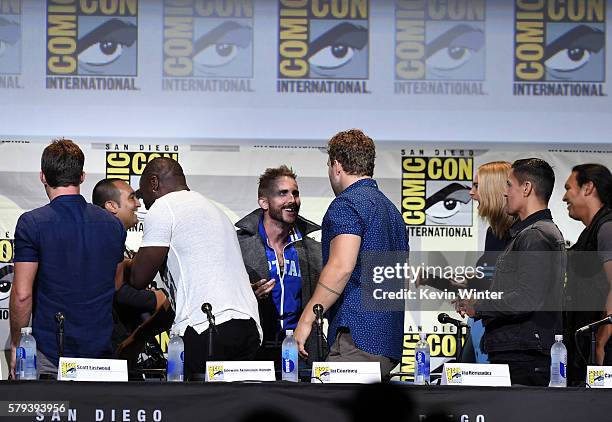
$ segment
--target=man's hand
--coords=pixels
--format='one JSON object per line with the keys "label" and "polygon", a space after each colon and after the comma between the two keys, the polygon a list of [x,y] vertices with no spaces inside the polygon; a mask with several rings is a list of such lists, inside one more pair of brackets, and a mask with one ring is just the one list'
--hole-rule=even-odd
{"label": "man's hand", "polygon": [[167,298],[165,294],[162,290],[158,290],[156,289],[151,291],[155,292],[154,293],[156,298],[156,304],[155,311],[158,311],[164,304],[167,300]]}
{"label": "man's hand", "polygon": [[9,378],[13,380],[17,379],[16,378],[15,372],[16,368],[16,346],[15,344],[11,344],[11,355],[9,365]]}
{"label": "man's hand", "polygon": [[274,278],[269,280],[263,279],[257,282],[251,284],[253,290],[255,295],[258,300],[265,299],[267,298],[274,287],[276,282]]}
{"label": "man's hand", "polygon": [[476,312],[475,313],[474,305],[476,301],[475,299],[466,299],[462,300],[458,300],[451,302],[455,305],[455,310],[460,314],[463,319],[466,315],[470,317],[474,317]]}
{"label": "man's hand", "polygon": [[308,357],[308,353],[305,350],[305,345],[306,341],[310,335],[312,329],[312,325],[304,322],[300,320],[294,332],[294,337],[296,341],[298,348],[298,352],[301,357],[305,359]]}

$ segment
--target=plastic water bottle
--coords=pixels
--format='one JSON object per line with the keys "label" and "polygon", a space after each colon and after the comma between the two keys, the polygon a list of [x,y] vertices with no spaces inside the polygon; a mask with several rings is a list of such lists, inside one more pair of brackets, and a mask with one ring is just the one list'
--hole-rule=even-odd
{"label": "plastic water bottle", "polygon": [[555,342],[551,348],[551,359],[550,382],[550,387],[566,387],[567,385],[566,369],[567,363],[567,350],[562,341],[564,336],[560,335],[555,335]]}
{"label": "plastic water bottle", "polygon": [[420,341],[416,344],[415,353],[415,361],[414,384],[419,385],[425,385],[430,383],[430,348],[428,343],[426,340],[426,333],[420,332]]}
{"label": "plastic water bottle", "polygon": [[37,380],[36,344],[36,341],[32,335],[32,327],[25,327],[21,329],[21,337],[18,348],[16,352],[17,362],[17,377],[21,380]]}
{"label": "plastic water bottle", "polygon": [[180,337],[178,329],[173,328],[171,331],[168,347],[167,374],[167,382],[183,382],[184,376],[184,343],[181,337]]}
{"label": "plastic water bottle", "polygon": [[297,344],[293,335],[293,330],[286,330],[286,337],[282,344],[282,380],[294,382],[298,382],[298,351]]}

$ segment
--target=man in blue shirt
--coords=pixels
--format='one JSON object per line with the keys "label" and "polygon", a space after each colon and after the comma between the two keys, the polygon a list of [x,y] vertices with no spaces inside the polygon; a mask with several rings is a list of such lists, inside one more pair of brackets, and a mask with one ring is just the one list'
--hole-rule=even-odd
{"label": "man in blue shirt", "polygon": [[403,219],[395,206],[378,188],[376,181],[372,179],[375,159],[375,143],[361,131],[354,129],[336,134],[328,143],[328,155],[329,179],[336,198],[330,205],[323,220],[322,233],[323,269],[316,289],[310,301],[305,307],[295,332],[295,336],[301,356],[306,356],[304,344],[311,330],[315,316],[312,310],[314,304],[321,304],[328,313],[329,323],[328,337],[330,346],[329,361],[367,361],[380,362],[382,377],[387,376],[401,358],[404,314],[403,310],[371,310],[361,304],[364,287],[361,278],[361,264],[367,253],[408,252],[408,239]]}
{"label": "man in blue shirt", "polygon": [[116,277],[122,270],[123,250],[126,234],[121,222],[103,209],[87,203],[80,193],[80,185],[84,179],[84,155],[78,146],[69,140],[56,140],[46,147],[42,155],[40,179],[50,200],[49,204],[21,215],[15,229],[15,270],[10,300],[11,354],[10,373],[14,377],[15,351],[20,339],[20,328],[27,326],[32,315],[32,331],[37,343],[37,359],[40,375],[56,376],[58,361],[57,327],[55,316],[59,311],[65,315],[64,356],[93,358],[110,357],[113,323],[111,311]]}

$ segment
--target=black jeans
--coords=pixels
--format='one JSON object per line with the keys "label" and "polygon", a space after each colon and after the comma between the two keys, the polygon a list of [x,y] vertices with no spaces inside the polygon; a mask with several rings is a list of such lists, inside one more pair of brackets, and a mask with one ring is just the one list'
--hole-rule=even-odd
{"label": "black jeans", "polygon": [[234,319],[216,326],[216,331],[213,335],[213,354],[209,356],[208,351],[209,329],[199,334],[189,325],[183,334],[184,348],[184,365],[185,379],[189,380],[193,374],[204,374],[207,360],[222,361],[245,361],[254,360],[256,354],[259,347],[259,335],[255,321],[251,319]]}
{"label": "black jeans", "polygon": [[550,379],[550,368],[551,360],[549,356],[527,351],[518,351],[514,352],[488,353],[490,363],[499,364],[508,364],[512,384],[517,384],[529,386],[548,386]]}

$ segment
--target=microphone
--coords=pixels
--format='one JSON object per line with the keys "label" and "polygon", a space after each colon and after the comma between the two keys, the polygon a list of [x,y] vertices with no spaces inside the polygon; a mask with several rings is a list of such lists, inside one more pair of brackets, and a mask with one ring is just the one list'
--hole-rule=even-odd
{"label": "microphone", "polygon": [[448,314],[444,313],[440,313],[438,316],[438,321],[443,324],[451,324],[457,327],[468,327],[468,325],[464,322],[460,320],[450,317]]}
{"label": "microphone", "polygon": [[58,328],[56,336],[58,351],[58,356],[62,358],[64,351],[64,324],[65,318],[63,312],[57,312],[55,315],[55,319],[58,325],[57,329]]}
{"label": "microphone", "polygon": [[320,304],[315,304],[313,307],[313,311],[316,317],[316,319],[315,321],[317,324],[322,326],[323,322],[323,306]]}
{"label": "microphone", "polygon": [[214,326],[215,324],[215,318],[213,314],[212,313],[212,308],[211,304],[207,302],[208,303],[204,303],[201,307],[202,312],[206,315],[210,324]]}
{"label": "microphone", "polygon": [[58,324],[63,324],[65,319],[64,314],[61,312],[57,312],[55,316],[55,319]]}
{"label": "microphone", "polygon": [[611,324],[612,324],[612,315],[608,315],[608,316],[598,321],[592,323],[580,328],[575,332],[578,334],[583,334],[583,333],[592,331],[596,329],[602,325]]}

